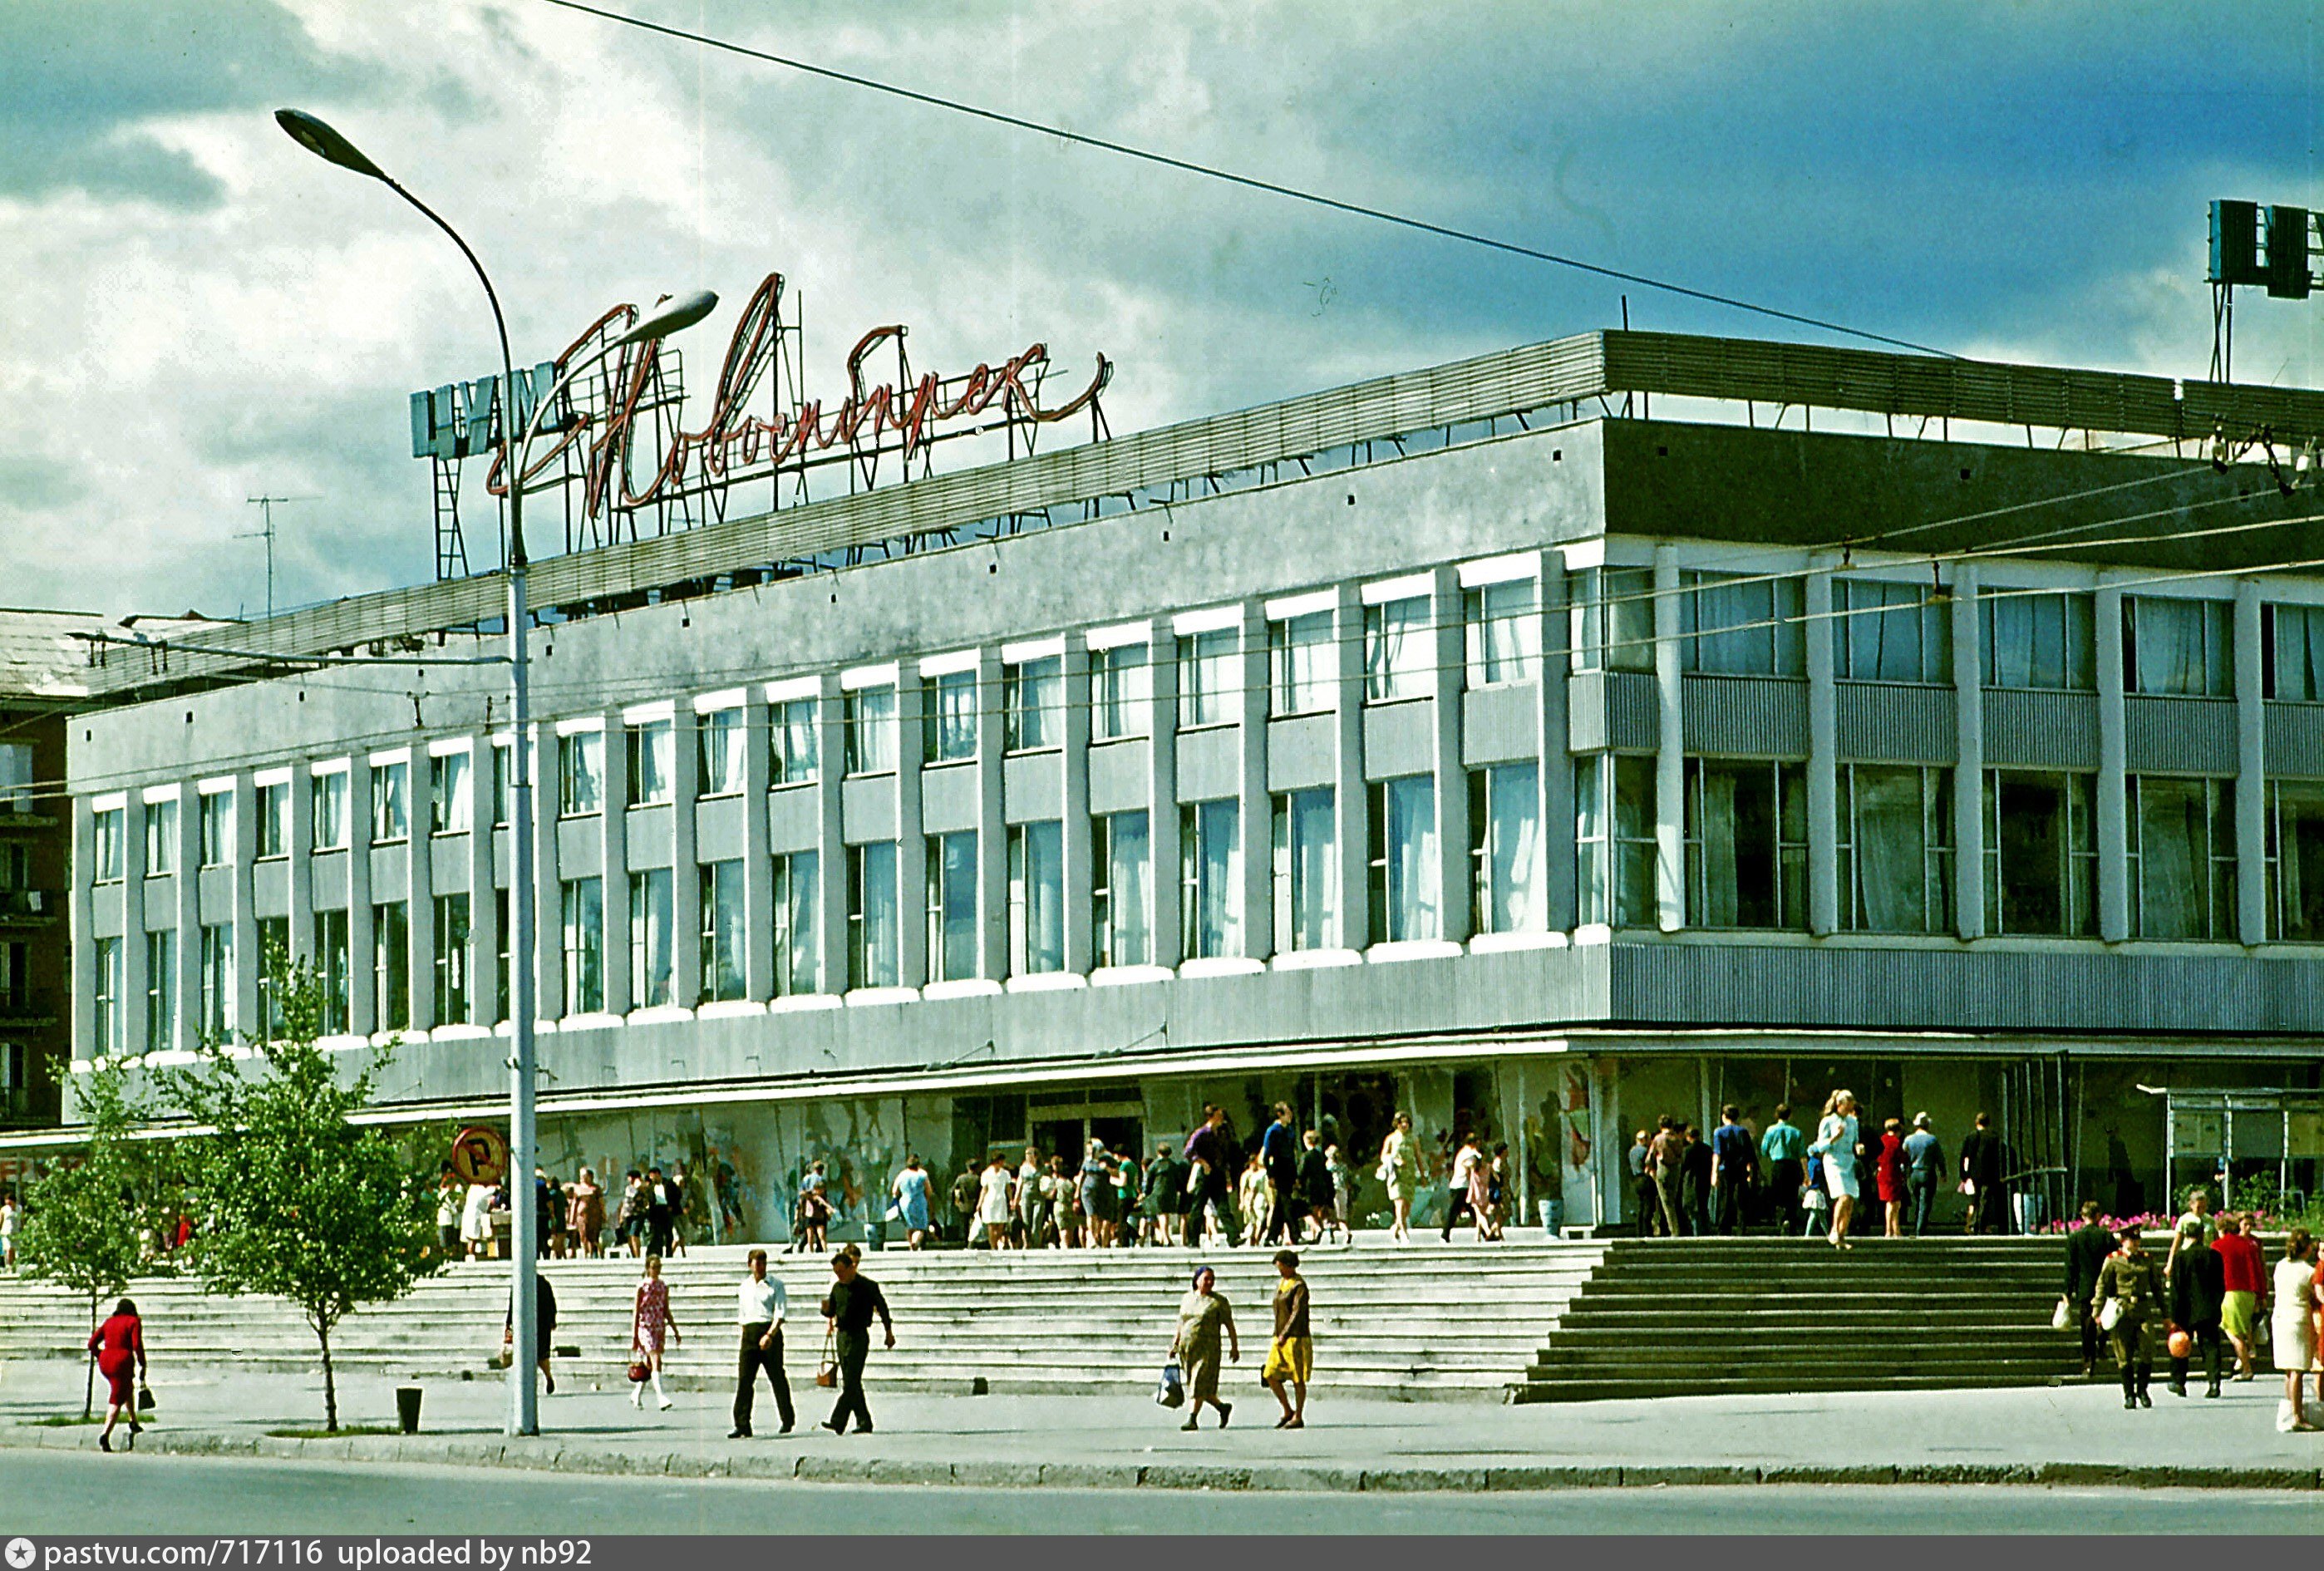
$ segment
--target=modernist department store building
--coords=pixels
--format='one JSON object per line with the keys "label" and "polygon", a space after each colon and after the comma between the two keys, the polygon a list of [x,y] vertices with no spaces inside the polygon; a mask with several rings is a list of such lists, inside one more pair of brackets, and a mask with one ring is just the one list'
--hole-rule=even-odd
{"label": "modernist department store building", "polygon": [[[779,1236],[796,1174],[814,1156],[876,1193],[910,1150],[944,1173],[988,1150],[1176,1140],[1208,1100],[1252,1133],[1278,1098],[1340,1136],[1366,1173],[1393,1111],[1511,1143],[1530,1216],[1554,1200],[1568,1224],[1625,1217],[1628,1135],[1665,1110],[1708,1123],[1731,1100],[1756,1123],[1849,1085],[1875,1118],[1929,1112],[1951,1149],[1979,1109],[1995,1114],[2042,1211],[2087,1195],[2133,1210],[2213,1161],[2312,1187],[2324,991],[2324,573],[2292,571],[2304,531],[2264,525],[2317,510],[2295,456],[2324,425],[2324,394],[1609,330],[535,566],[536,762],[542,1158],[554,1170],[684,1157],[728,1167],[751,1234]],[[271,676],[218,653],[129,651],[89,674],[108,707],[72,727],[74,1053],[172,1051],[258,1021],[261,951],[275,942],[322,969],[335,1037],[401,1036],[383,1117],[490,1120],[505,1110],[510,745],[502,667],[382,673]],[[486,575],[362,597],[235,630],[236,650],[490,652],[501,580]]]}

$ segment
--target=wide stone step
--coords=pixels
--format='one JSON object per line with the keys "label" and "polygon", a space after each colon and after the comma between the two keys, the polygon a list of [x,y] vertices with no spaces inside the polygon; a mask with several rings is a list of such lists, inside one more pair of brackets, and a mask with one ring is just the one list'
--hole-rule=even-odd
{"label": "wide stone step", "polygon": [[1594,1378],[1524,1382],[1512,1389],[1509,1400],[1519,1403],[1649,1399],[1675,1396],[1812,1393],[1828,1391],[1921,1391],[1960,1389],[1965,1385],[2020,1387],[2061,1384],[2061,1376],[2029,1373],[1966,1379],[1959,1374],[1896,1373],[1875,1379],[1782,1374],[1704,1375],[1682,1380],[1661,1376],[1607,1379]]}

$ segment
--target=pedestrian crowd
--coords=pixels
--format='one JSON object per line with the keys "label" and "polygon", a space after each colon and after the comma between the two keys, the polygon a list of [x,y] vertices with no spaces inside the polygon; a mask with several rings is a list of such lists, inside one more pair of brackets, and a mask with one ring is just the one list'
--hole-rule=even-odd
{"label": "pedestrian crowd", "polygon": [[[539,1254],[543,1259],[601,1258],[625,1251],[630,1257],[684,1255],[689,1233],[701,1235],[706,1197],[681,1159],[667,1173],[658,1165],[629,1169],[618,1197],[599,1183],[593,1167],[579,1166],[571,1180],[555,1180],[545,1169],[536,1169],[532,1187]],[[495,1258],[505,1250],[502,1229],[512,1214],[512,1191],[507,1182],[465,1182],[447,1160],[438,1167],[435,1215],[439,1245],[447,1259]]]}

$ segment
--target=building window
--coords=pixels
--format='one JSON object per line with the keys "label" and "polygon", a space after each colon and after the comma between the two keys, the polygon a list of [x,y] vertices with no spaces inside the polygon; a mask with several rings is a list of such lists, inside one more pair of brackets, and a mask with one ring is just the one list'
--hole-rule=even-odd
{"label": "building window", "polygon": [[1229,723],[1235,717],[1234,700],[1241,687],[1235,670],[1237,636],[1234,629],[1225,628],[1179,635],[1176,641],[1178,690],[1178,726],[1181,730]]}
{"label": "building window", "polygon": [[165,1051],[174,1047],[177,1013],[177,935],[173,930],[146,933],[145,1012],[144,1049],[148,1051]]}
{"label": "building window", "polygon": [[1682,575],[1685,590],[1680,602],[1682,669],[1689,672],[1793,677],[1803,676],[1805,644],[1802,579],[1690,571]]}
{"label": "building window", "polygon": [[259,858],[282,857],[288,855],[290,840],[290,786],[286,781],[257,785],[254,793],[257,814],[256,855]]}
{"label": "building window", "polygon": [[1951,919],[1951,772],[1946,769],[1843,764],[1838,769],[1838,876],[1842,929],[1875,931],[1938,933],[1947,930]]}
{"label": "building window", "polygon": [[731,1002],[747,997],[744,942],[746,916],[743,864],[736,859],[699,865],[700,949],[699,954],[701,995],[704,1002]]}
{"label": "building window", "polygon": [[1651,671],[1654,666],[1654,589],[1650,568],[1582,569],[1569,579],[1571,605],[1569,613],[1572,670]]}
{"label": "building window", "polygon": [[813,781],[819,774],[819,735],[816,720],[816,699],[801,698],[771,705],[770,719],[770,785],[784,786]]}
{"label": "building window", "polygon": [[1375,783],[1370,787],[1369,908],[1372,942],[1396,942],[1441,938],[1439,832],[1437,824],[1435,782],[1432,775],[1420,774]]}
{"label": "building window", "polygon": [[144,873],[146,876],[172,876],[178,870],[180,842],[180,817],[179,803],[176,799],[145,803],[144,809],[145,850]]}
{"label": "building window", "polygon": [[1470,807],[1469,824],[1471,877],[1471,931],[1481,934],[1545,931],[1548,927],[1540,816],[1540,781],[1538,765],[1529,762],[1492,766],[1469,772]]}
{"label": "building window", "polygon": [[[106,937],[96,941],[96,970],[93,1021],[95,1050],[101,1055],[117,1054],[124,1048],[122,996],[124,966],[122,939]],[[8,993],[21,998],[23,984],[21,975],[8,977]]]}
{"label": "building window", "polygon": [[2265,829],[2266,904],[2269,938],[2301,942],[2324,942],[2324,781],[2269,781]]}
{"label": "building window", "polygon": [[1941,684],[1951,682],[1949,605],[1919,583],[1839,578],[1832,582],[1834,668],[1836,679],[1846,680]]}
{"label": "building window", "polygon": [[[514,1006],[511,957],[514,943],[510,892],[503,887],[494,890],[495,1003],[494,1024],[511,1020]],[[534,1003],[536,1016],[539,1012],[539,1001],[536,996]]]}
{"label": "building window", "polygon": [[124,846],[125,809],[116,808],[96,812],[92,818],[94,836],[93,857],[94,866],[93,882],[101,883],[123,880],[124,864]]}
{"label": "building window", "polygon": [[899,922],[896,846],[892,841],[848,847],[848,862],[849,984],[852,989],[894,986],[898,984]]}
{"label": "building window", "polygon": [[32,890],[31,846],[22,844],[0,844],[0,892],[27,892]]}
{"label": "building window", "polygon": [[33,812],[35,800],[32,745],[26,743],[0,743],[0,810],[25,814]]}
{"label": "building window", "polygon": [[1541,646],[1538,586],[1531,578],[1488,585],[1467,590],[1463,596],[1465,650],[1469,685],[1473,688],[1537,679],[1541,671]]}
{"label": "building window", "polygon": [[1064,683],[1062,657],[1049,656],[1016,662],[1004,668],[1003,683],[1004,748],[1010,753],[1051,749],[1062,745],[1064,728]]}
{"label": "building window", "polygon": [[1181,954],[1187,959],[1221,957],[1239,954],[1242,947],[1240,886],[1243,875],[1238,799],[1230,798],[1180,806]]}
{"label": "building window", "polygon": [[1139,642],[1091,652],[1091,676],[1093,689],[1093,738],[1098,742],[1148,735],[1151,688],[1148,645]]}
{"label": "building window", "polygon": [[630,1003],[633,1010],[674,1004],[674,894],[672,871],[665,868],[634,872],[630,874],[629,907]]}
{"label": "building window", "polygon": [[745,788],[745,712],[738,707],[704,712],[696,716],[698,796],[710,797],[741,794]]}
{"label": "building window", "polygon": [[268,1040],[279,1039],[287,1026],[278,979],[290,964],[289,918],[259,918],[256,926],[259,956],[257,977],[259,1028]]}
{"label": "building window", "polygon": [[1153,952],[1149,816],[1143,810],[1095,817],[1093,820],[1093,836],[1094,964],[1100,967],[1152,964]]}
{"label": "building window", "polygon": [[470,1000],[466,976],[472,936],[470,896],[464,892],[434,897],[432,1019],[437,1025],[466,1024],[470,1021]]}
{"label": "building window", "polygon": [[666,718],[624,725],[624,748],[630,806],[641,807],[672,802],[675,790],[675,722]]}
{"label": "building window", "polygon": [[315,977],[320,990],[318,1034],[326,1036],[343,1035],[348,1032],[351,960],[348,914],[345,909],[313,912],[312,928]]}
{"label": "building window", "polygon": [[1365,661],[1367,702],[1382,703],[1426,697],[1430,691],[1434,663],[1428,597],[1416,596],[1365,607]]}
{"label": "building window", "polygon": [[374,764],[371,771],[373,844],[396,843],[409,839],[409,763],[401,761],[384,764]]}
{"label": "building window", "polygon": [[1577,891],[1580,921],[1628,927],[1658,926],[1657,855],[1654,760],[1644,756],[1602,755],[1575,761],[1577,840]]}
{"label": "building window", "polygon": [[2236,936],[2233,780],[2132,775],[2129,779],[2129,883],[2134,903],[2133,930],[2140,938],[2233,940]]}
{"label": "building window", "polygon": [[1332,788],[1275,794],[1271,812],[1271,869],[1273,929],[1277,949],[1297,950],[1339,947],[1342,941],[1339,926],[1335,797]]}
{"label": "building window", "polygon": [[567,1016],[602,1012],[604,1004],[603,979],[604,938],[602,881],[599,877],[564,881],[561,886],[561,915],[564,986],[563,1013]]}
{"label": "building window", "polygon": [[514,748],[512,744],[495,743],[492,749],[493,826],[507,826],[512,821]]}
{"label": "building window", "polygon": [[978,972],[977,873],[977,835],[972,831],[926,836],[927,953],[929,981],[950,981],[974,977]]}
{"label": "building window", "polygon": [[346,849],[350,846],[351,826],[349,819],[349,776],[347,769],[338,768],[310,777],[311,849],[321,852]]}
{"label": "building window", "polygon": [[602,813],[604,798],[604,733],[595,730],[563,735],[558,737],[559,784],[559,815],[572,817]]}
{"label": "building window", "polygon": [[924,689],[923,746],[926,762],[934,764],[973,760],[977,748],[978,676],[973,669],[943,673],[928,678]]}
{"label": "building window", "polygon": [[469,833],[473,820],[473,808],[470,790],[471,755],[465,752],[432,755],[429,760],[429,827],[431,835],[453,835]]}
{"label": "building window", "polygon": [[2267,698],[2285,701],[2324,702],[2324,606],[2267,605],[2262,607],[2263,695]]}
{"label": "building window", "polygon": [[2089,936],[2096,931],[2095,776],[2084,773],[2042,773],[1987,771],[1985,781],[1985,871],[1987,920],[1995,933]]}
{"label": "building window", "polygon": [[1806,925],[1806,797],[1804,767],[1797,763],[1688,757],[1685,761],[1685,822],[1688,923],[1700,927],[1738,929],[1804,929]]}
{"label": "building window", "polygon": [[198,823],[199,865],[206,867],[228,865],[233,861],[235,850],[235,796],[230,790],[204,793],[198,799]]}
{"label": "building window", "polygon": [[2031,593],[2021,590],[1999,589],[1980,592],[1978,601],[1982,683],[2002,688],[2094,691],[2095,688],[2094,597],[2081,593]]}
{"label": "building window", "polygon": [[407,1030],[410,1022],[410,934],[408,901],[375,903],[373,909],[374,955],[374,1029],[384,1032]]}
{"label": "building window", "polygon": [[2230,602],[2142,596],[2123,597],[2125,690],[2136,693],[2182,696],[2233,697],[2234,690],[2233,646],[2233,607]]}
{"label": "building window", "polygon": [[199,930],[200,991],[198,1032],[203,1043],[230,1043],[235,1030],[235,970],[234,930],[230,924],[203,925]]}
{"label": "building window", "polygon": [[891,686],[852,689],[844,696],[844,770],[849,776],[892,772],[896,766],[896,689]]}
{"label": "building window", "polygon": [[1046,820],[1010,827],[1008,833],[1009,971],[1011,975],[1061,972],[1065,967],[1064,879],[1061,820]]}
{"label": "building window", "polygon": [[1279,716],[1324,711],[1332,707],[1336,688],[1337,666],[1333,613],[1327,609],[1269,623],[1270,714]]}
{"label": "building window", "polygon": [[819,856],[815,851],[778,855],[773,858],[774,992],[777,997],[815,993],[820,987],[820,920]]}

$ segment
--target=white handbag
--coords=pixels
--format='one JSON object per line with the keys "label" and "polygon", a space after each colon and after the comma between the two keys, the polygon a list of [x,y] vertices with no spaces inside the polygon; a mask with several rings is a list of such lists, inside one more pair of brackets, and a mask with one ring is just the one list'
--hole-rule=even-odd
{"label": "white handbag", "polygon": [[2072,1326],[2072,1307],[2069,1298],[2061,1294],[2059,1299],[2051,1320],[2051,1326],[2053,1331],[2065,1331]]}
{"label": "white handbag", "polygon": [[2100,1331],[2109,1333],[2116,1328],[2123,1317],[2125,1307],[2121,1298],[2110,1296],[2103,1301],[2098,1316],[2098,1325]]}

